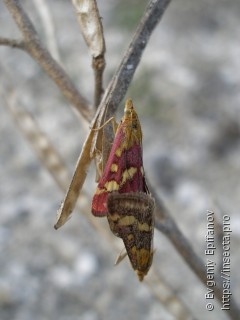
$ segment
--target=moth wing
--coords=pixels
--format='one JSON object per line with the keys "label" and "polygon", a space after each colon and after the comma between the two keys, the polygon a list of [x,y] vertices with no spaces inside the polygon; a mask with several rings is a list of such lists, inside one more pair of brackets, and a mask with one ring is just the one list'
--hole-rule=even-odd
{"label": "moth wing", "polygon": [[109,194],[107,201],[108,215],[107,215],[110,227],[113,233],[122,239],[124,243],[130,261],[134,270],[137,270],[139,274],[139,278],[143,278],[147,273],[152,263],[153,249],[154,216],[153,212],[154,210],[154,201],[151,196],[141,192],[134,193],[124,194],[115,193]]}
{"label": "moth wing", "polygon": [[115,137],[110,154],[101,178],[100,179],[95,193],[92,202],[92,214],[99,217],[107,215],[107,197],[109,193],[118,190],[121,179],[123,169],[119,163],[119,159],[117,151],[120,147],[124,139],[124,134],[122,128],[120,124]]}

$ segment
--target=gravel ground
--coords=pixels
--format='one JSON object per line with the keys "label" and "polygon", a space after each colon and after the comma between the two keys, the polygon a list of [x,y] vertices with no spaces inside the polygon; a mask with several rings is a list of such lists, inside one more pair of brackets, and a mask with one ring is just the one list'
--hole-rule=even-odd
{"label": "gravel ground", "polygon": [[[240,260],[237,252],[240,241],[239,197],[240,191],[239,177],[240,169],[240,57],[239,28],[240,1],[177,0],[172,2],[161,23],[155,31],[145,52],[128,93],[133,99],[140,117],[144,134],[144,158],[145,170],[151,183],[162,196],[171,213],[197,253],[206,261],[204,254],[207,219],[206,210],[215,210],[215,219],[221,223],[223,213],[231,216],[231,289],[236,301],[240,294],[239,277],[237,270]],[[139,319],[160,320],[174,319],[160,303],[147,285],[139,283],[127,260],[114,268],[114,261],[117,254],[109,242],[94,229],[83,215],[75,213],[70,221],[57,232],[53,229],[57,209],[63,196],[51,177],[38,160],[28,143],[17,129],[1,96],[0,135],[1,175],[0,197],[0,320],[56,319],[63,320]],[[1,88],[11,84],[15,89],[20,107],[25,106],[33,115],[42,130],[48,135],[72,173],[86,133],[75,114],[54,85],[31,59],[23,52],[4,47],[0,47]],[[207,288],[202,285],[163,235],[155,232],[155,243],[156,251],[153,266],[181,300],[186,304],[196,319],[229,319],[215,299],[213,312],[206,311],[205,295]],[[91,101],[93,82],[90,57],[81,37],[71,4],[67,1],[50,2],[62,64],[81,91]],[[146,1],[115,1],[110,4],[98,1],[106,35],[107,56],[106,85],[117,66],[134,30]],[[19,34],[4,5],[0,3],[0,36],[17,38]],[[43,39],[45,34],[40,17],[31,1],[23,1]],[[84,190],[91,196],[94,191],[93,177],[94,171],[92,167]],[[219,275],[222,245],[219,241],[214,259],[217,264],[215,274]],[[99,224],[109,233],[106,222],[100,219]]]}

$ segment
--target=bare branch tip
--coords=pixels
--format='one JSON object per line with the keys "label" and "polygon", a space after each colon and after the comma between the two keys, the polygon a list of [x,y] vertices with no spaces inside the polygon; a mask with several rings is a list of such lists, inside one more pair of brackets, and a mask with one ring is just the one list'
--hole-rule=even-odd
{"label": "bare branch tip", "polygon": [[0,45],[3,45],[8,46],[14,48],[16,48],[24,50],[26,49],[25,46],[25,45],[24,41],[20,40],[5,38],[0,38]]}

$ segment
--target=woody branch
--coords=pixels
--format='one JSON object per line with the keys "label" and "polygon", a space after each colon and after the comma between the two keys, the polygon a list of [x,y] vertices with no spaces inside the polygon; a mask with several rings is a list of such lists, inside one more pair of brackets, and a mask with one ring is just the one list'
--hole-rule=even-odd
{"label": "woody branch", "polygon": [[101,100],[103,90],[103,74],[105,66],[105,42],[103,28],[102,24],[102,20],[100,16],[96,0],[89,1],[87,0],[72,0],[72,3],[75,9],[80,28],[82,34],[86,44],[88,47],[92,57],[92,66],[94,73],[94,106],[96,110]]}
{"label": "woody branch", "polygon": [[25,50],[25,46],[23,41],[22,40],[12,39],[0,37],[0,45],[4,45],[12,47],[12,48],[16,48],[20,49]]}
{"label": "woody branch", "polygon": [[94,104],[95,108],[97,108],[101,100],[101,96],[102,96],[104,90],[103,87],[103,74],[105,66],[105,60],[103,55],[99,55],[101,56],[95,57],[92,60],[92,65],[94,72],[95,81],[94,100]]}
{"label": "woody branch", "polygon": [[161,19],[165,11],[171,0],[160,0],[154,1],[150,0],[148,5],[142,18],[138,25],[137,29],[125,53],[121,62],[108,87],[105,95],[101,104],[101,106],[107,105],[107,109],[106,118],[110,118],[115,112],[119,104],[124,97],[131,82],[134,74],[142,56],[144,50],[147,44],[154,29],[158,23]]}
{"label": "woody branch", "polygon": [[[162,0],[154,1],[150,0],[143,16],[123,57],[112,79],[107,88],[98,110],[99,116],[97,120],[99,126],[108,119],[112,117],[125,95],[140,61],[145,48],[154,29],[161,19],[165,11],[171,0]],[[111,143],[113,138],[112,127],[107,125],[103,130],[103,134],[106,138],[106,143],[104,143],[102,152],[103,154],[103,160],[108,151],[108,147]]]}

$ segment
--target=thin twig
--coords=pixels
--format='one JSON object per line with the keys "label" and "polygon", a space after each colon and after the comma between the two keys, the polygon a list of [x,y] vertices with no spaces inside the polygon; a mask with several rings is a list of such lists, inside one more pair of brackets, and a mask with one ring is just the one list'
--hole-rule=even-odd
{"label": "thin twig", "polygon": [[25,46],[24,41],[20,40],[11,39],[7,38],[2,38],[1,36],[0,41],[0,45],[11,46],[9,47],[21,49],[25,50]]}
{"label": "thin twig", "polygon": [[62,93],[67,99],[79,112],[87,121],[90,121],[92,117],[92,113],[89,108],[88,104],[86,100],[78,91],[75,86],[72,82],[69,77],[63,69],[52,57],[48,50],[43,46],[37,33],[34,26],[26,13],[21,6],[20,1],[14,0],[4,0],[5,4],[10,12],[18,27],[22,33],[24,40],[26,50],[32,57],[43,69],[56,84],[59,88]]}
{"label": "thin twig", "polygon": [[103,74],[105,67],[105,60],[103,55],[101,55],[97,57],[93,57],[92,62],[92,66],[94,71],[94,75],[95,81],[94,80],[95,85],[94,94],[94,105],[97,110],[98,105],[99,106],[103,92],[104,92],[103,85]]}
{"label": "thin twig", "polygon": [[88,1],[90,0],[72,0],[73,5],[75,9],[80,27],[83,36],[92,56],[92,65],[94,72],[95,83],[94,94],[94,105],[96,109],[100,103],[103,91],[103,73],[105,66],[105,57],[104,59],[105,51],[105,42],[102,23],[97,4],[96,0]]}

